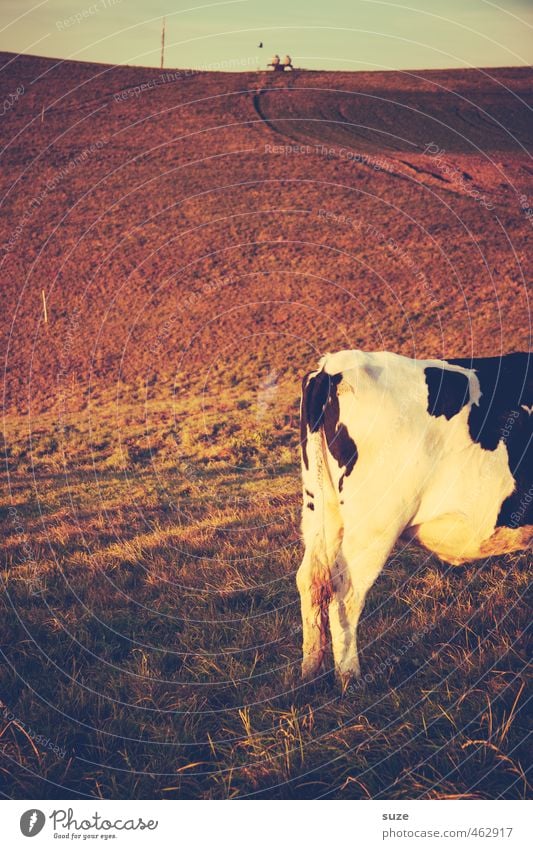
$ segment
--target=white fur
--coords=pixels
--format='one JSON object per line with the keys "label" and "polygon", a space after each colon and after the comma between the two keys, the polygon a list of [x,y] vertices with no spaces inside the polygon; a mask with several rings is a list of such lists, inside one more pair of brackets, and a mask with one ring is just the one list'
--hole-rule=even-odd
{"label": "white fur", "polygon": [[[509,467],[507,450],[503,440],[494,452],[485,450],[471,439],[467,421],[472,404],[479,403],[480,387],[475,372],[437,360],[417,361],[386,352],[343,351],[323,357],[319,368],[332,375],[342,372],[342,380],[337,388],[341,421],[357,445],[358,459],[339,494],[339,481],[344,471],[330,454],[321,431],[308,433],[307,450],[309,470],[302,464],[304,499],[302,530],[306,549],[297,580],[301,598],[303,631],[303,673],[306,678],[316,674],[324,658],[326,616],[322,605],[327,605],[335,667],[342,680],[360,674],[355,632],[367,593],[380,573],[393,546],[401,535],[418,540],[442,559],[455,565],[481,556],[482,545],[492,536],[502,502],[516,486]],[[428,414],[428,391],[424,371],[428,366],[445,367],[467,375],[470,385],[470,402],[450,420]],[[310,499],[304,490],[313,493],[314,510],[305,508]],[[320,596],[320,586],[329,590]]]}

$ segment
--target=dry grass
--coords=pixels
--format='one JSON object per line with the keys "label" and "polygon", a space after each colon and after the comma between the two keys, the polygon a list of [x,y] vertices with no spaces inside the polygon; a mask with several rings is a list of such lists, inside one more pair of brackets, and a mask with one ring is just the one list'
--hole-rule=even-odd
{"label": "dry grass", "polygon": [[[270,447],[253,470],[237,468],[230,462],[197,463],[196,493],[180,498],[184,478],[175,465],[138,462],[111,471],[106,462],[64,472],[13,472],[9,482],[18,518],[5,510],[1,528],[5,542],[1,636],[5,662],[1,676],[2,700],[15,719],[3,718],[0,739],[4,762],[1,778],[3,792],[16,797],[72,796],[225,798],[238,796],[367,798],[522,797],[526,795],[527,733],[525,684],[528,574],[526,555],[496,559],[460,569],[447,568],[415,548],[397,552],[371,594],[360,632],[366,683],[341,697],[327,676],[312,691],[299,685],[299,611],[294,575],[300,553],[298,534],[298,476],[295,462],[273,474],[268,465]],[[36,734],[52,741],[44,745],[33,742]],[[295,433],[290,448],[296,458]]]}

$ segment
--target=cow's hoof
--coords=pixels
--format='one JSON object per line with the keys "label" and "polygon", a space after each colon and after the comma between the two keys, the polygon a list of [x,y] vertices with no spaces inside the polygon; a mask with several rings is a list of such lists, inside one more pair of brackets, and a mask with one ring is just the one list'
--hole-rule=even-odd
{"label": "cow's hoof", "polygon": [[321,666],[313,675],[304,679],[302,675],[302,682],[298,688],[300,698],[304,701],[309,700],[313,700],[318,696],[322,694],[329,693],[334,685],[334,675],[332,670],[326,670]]}
{"label": "cow's hoof", "polygon": [[321,670],[321,664],[313,659],[307,659],[302,662],[301,676],[302,682],[308,684],[313,683],[320,678]]}
{"label": "cow's hoof", "polygon": [[336,671],[336,676],[342,695],[345,696],[353,695],[358,692],[363,688],[363,683],[359,669],[355,669],[347,671]]}

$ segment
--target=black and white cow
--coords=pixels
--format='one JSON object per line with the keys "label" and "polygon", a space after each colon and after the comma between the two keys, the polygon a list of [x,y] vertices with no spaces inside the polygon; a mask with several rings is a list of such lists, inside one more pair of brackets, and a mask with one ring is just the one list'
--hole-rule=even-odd
{"label": "black and white cow", "polygon": [[527,548],[533,541],[533,354],[516,353],[494,358],[435,360],[414,360],[391,353],[349,350],[323,356],[317,369],[304,377],[301,407],[301,432],[304,558],[297,574],[303,625],[303,676],[314,677],[322,666],[328,642],[327,631],[328,620],[336,672],[343,681],[360,674],[355,631],[367,595],[398,538],[415,539],[450,565]]}

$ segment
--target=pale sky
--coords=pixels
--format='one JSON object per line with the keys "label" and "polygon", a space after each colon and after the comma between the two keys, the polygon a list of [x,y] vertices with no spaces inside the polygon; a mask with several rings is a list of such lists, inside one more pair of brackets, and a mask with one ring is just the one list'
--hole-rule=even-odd
{"label": "pale sky", "polygon": [[10,0],[0,0],[0,50],[66,59],[159,67],[162,17],[166,16],[165,68],[198,68],[218,65],[231,70],[263,68],[273,52],[290,53],[296,66],[310,68],[365,70],[524,65],[533,63],[533,0],[396,0],[207,0]]}

